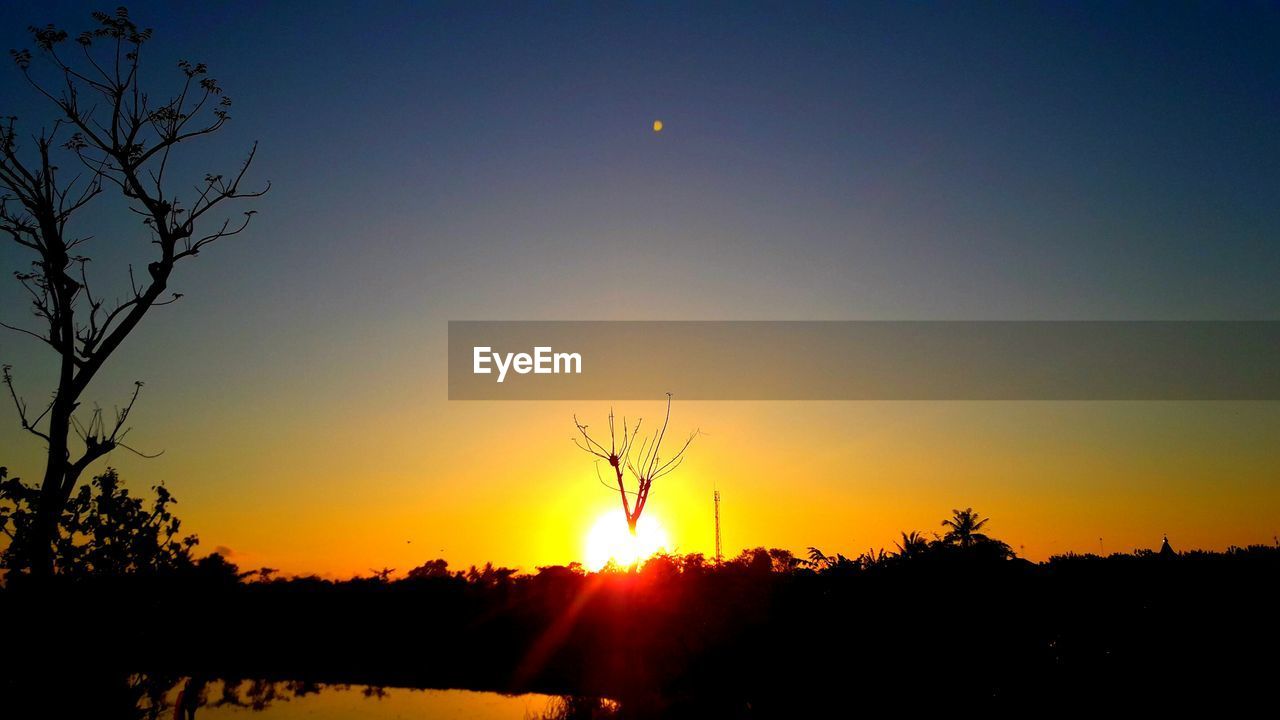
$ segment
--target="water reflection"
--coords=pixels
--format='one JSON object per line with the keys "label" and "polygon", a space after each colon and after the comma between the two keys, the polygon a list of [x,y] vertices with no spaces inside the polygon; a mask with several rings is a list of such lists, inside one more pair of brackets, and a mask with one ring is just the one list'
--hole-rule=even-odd
{"label": "water reflection", "polygon": [[46,717],[64,720],[228,720],[288,720],[298,718],[340,720],[351,718],[388,719],[431,718],[465,718],[481,720],[611,720],[620,716],[619,704],[601,698],[461,690],[422,689],[353,684],[333,684],[290,680],[222,679],[156,674],[67,676],[20,674],[0,678],[0,717]]}
{"label": "water reflection", "polygon": [[253,720],[287,720],[293,718],[471,718],[478,720],[579,720],[613,718],[617,715],[618,705],[606,699],[535,694],[508,694],[460,690],[393,688],[364,685],[234,679],[210,680],[195,677],[168,679],[155,676],[134,675],[128,681],[138,699],[136,718],[150,720],[173,718],[180,720],[224,720],[228,718],[247,718],[251,712]]}

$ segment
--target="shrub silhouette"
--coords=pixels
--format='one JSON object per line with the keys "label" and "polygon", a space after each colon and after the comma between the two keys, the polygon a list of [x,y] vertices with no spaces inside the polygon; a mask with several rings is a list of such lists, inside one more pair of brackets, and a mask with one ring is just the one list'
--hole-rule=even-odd
{"label": "shrub silhouette", "polygon": [[[148,502],[125,487],[115,469],[109,468],[86,485],[82,485],[64,506],[53,545],[54,570],[63,576],[116,576],[134,574],[153,574],[191,568],[193,564],[191,551],[199,542],[195,535],[180,536],[181,523],[170,507],[177,502],[163,485],[152,486],[153,498]],[[25,484],[18,478],[8,478],[6,469],[0,467],[0,530],[10,537],[10,543],[0,554],[0,565],[11,573],[24,567],[36,517],[41,489]]]}

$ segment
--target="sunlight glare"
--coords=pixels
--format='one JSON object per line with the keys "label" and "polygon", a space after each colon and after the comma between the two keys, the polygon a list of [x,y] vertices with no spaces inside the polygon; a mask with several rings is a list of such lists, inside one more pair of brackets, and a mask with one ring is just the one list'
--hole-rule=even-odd
{"label": "sunlight glare", "polygon": [[601,514],[586,537],[585,564],[589,570],[597,571],[612,561],[620,567],[629,567],[657,553],[669,549],[669,539],[660,522],[653,515],[643,514],[637,524],[637,532],[634,537],[629,533],[624,513],[619,509]]}

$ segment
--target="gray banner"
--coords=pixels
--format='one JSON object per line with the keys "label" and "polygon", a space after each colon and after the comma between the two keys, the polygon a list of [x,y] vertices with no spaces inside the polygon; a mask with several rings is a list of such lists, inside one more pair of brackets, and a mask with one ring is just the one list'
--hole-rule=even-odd
{"label": "gray banner", "polygon": [[448,397],[453,400],[620,400],[661,399],[668,391],[685,400],[1280,400],[1280,321],[976,321],[970,322],[878,321],[450,321],[448,331]]}

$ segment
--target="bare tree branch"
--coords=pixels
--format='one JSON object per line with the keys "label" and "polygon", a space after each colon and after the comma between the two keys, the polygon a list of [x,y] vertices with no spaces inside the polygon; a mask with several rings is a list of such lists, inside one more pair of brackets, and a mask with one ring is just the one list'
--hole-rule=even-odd
{"label": "bare tree branch", "polygon": [[[27,413],[27,407],[24,401],[19,398],[13,383],[10,365],[4,365],[2,369],[3,375],[3,381],[9,390],[12,399],[18,412],[21,426],[25,430],[43,439],[47,442],[49,440],[49,436],[35,428],[35,423],[39,422],[39,417],[33,422],[28,420]],[[43,417],[43,412],[40,417]]]}
{"label": "bare tree branch", "polygon": [[[629,529],[634,535],[637,523],[647,503],[653,482],[657,479],[673,472],[682,463],[686,451],[699,432],[693,432],[675,455],[665,461],[661,458],[660,449],[669,424],[672,398],[668,392],[666,411],[662,425],[653,436],[640,437],[641,419],[632,430],[624,417],[620,440],[617,434],[616,420],[612,409],[608,417],[609,440],[607,449],[602,440],[596,440],[589,434],[588,427],[579,421],[576,414],[573,419],[580,438],[571,438],[577,448],[609,463],[614,471],[614,483],[607,482],[600,473],[598,461],[596,465],[597,477],[601,484],[619,493]],[[628,489],[624,476],[629,473],[634,480],[635,490]],[[641,444],[636,451],[637,438]]]}

